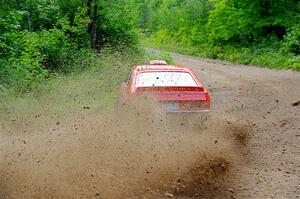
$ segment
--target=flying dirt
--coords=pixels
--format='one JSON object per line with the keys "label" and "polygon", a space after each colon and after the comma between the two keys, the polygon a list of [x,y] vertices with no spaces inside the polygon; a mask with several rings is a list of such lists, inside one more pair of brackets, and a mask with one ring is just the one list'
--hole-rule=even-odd
{"label": "flying dirt", "polygon": [[[212,116],[200,116],[193,120],[201,121],[200,124],[194,125],[186,117],[170,116],[163,112],[152,98],[146,96],[132,104],[128,105],[120,112],[113,115],[102,115],[98,117],[92,116],[82,119],[70,121],[61,120],[55,129],[48,129],[45,124],[44,128],[36,131],[34,126],[29,127],[31,132],[26,135],[11,135],[1,140],[1,198],[120,198],[161,197],[177,195],[202,196],[209,194],[207,188],[226,180],[226,176],[230,173],[235,161],[242,161],[241,154],[236,148],[240,142],[237,135],[242,135],[243,131],[239,131],[230,121]],[[43,120],[51,118],[40,117],[38,124],[42,124]],[[248,128],[240,124],[244,129]],[[9,126],[3,129],[9,130]]]}
{"label": "flying dirt", "polygon": [[[115,113],[89,113],[87,109],[83,109],[83,113],[65,113],[61,115],[45,110],[31,110],[17,115],[13,118],[1,117],[0,166],[0,198],[183,198],[299,198],[299,192],[299,129],[299,106],[291,105],[300,100],[299,83],[300,77],[298,73],[287,71],[276,71],[246,66],[228,66],[228,63],[208,60],[200,60],[192,57],[174,54],[175,63],[191,66],[198,74],[212,95],[212,110],[210,114],[193,116],[165,114],[151,97],[143,96],[135,103],[125,105],[123,109]],[[288,101],[286,98],[288,90],[290,91]]]}

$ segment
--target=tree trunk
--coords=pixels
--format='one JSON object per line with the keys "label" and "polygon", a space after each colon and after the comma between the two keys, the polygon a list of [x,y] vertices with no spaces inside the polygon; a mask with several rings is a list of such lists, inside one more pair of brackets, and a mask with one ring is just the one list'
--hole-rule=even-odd
{"label": "tree trunk", "polygon": [[[88,0],[87,3],[87,15],[90,20],[91,16],[90,18],[91,13],[91,6],[92,0]],[[88,24],[87,30],[90,35],[91,33],[92,25],[92,21],[91,20]]]}
{"label": "tree trunk", "polygon": [[92,0],[88,0],[87,3],[87,16],[90,17],[91,11],[91,6]]}
{"label": "tree trunk", "polygon": [[92,48],[95,49],[96,49],[97,45],[96,47],[97,35],[97,29],[96,31],[97,25],[97,0],[94,0],[94,10],[92,24],[91,39]]}

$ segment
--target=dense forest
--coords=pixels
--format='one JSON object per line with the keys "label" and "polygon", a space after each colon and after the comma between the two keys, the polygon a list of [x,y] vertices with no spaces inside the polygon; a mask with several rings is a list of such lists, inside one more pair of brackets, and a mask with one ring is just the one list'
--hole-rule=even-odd
{"label": "dense forest", "polygon": [[83,70],[85,65],[80,63],[88,57],[92,56],[106,48],[111,48],[124,51],[124,47],[138,49],[140,42],[146,46],[160,47],[172,50],[210,58],[221,59],[242,63],[300,70],[300,1],[295,0],[158,0],[54,0],[0,0],[1,4],[0,11],[0,92],[12,86],[21,90],[26,89],[36,82],[62,74]]}
{"label": "dense forest", "polygon": [[146,43],[147,46],[158,47],[169,50],[182,52],[205,57],[220,59],[243,63],[282,68],[291,68],[300,71],[300,1],[296,0],[137,0],[138,19],[137,24],[147,38],[151,37]]}
{"label": "dense forest", "polygon": [[24,90],[34,83],[58,74],[71,72],[79,67],[83,67],[80,62],[90,56],[94,51],[98,51],[106,46],[135,46],[138,40],[132,10],[126,0],[105,1],[79,0],[1,0],[0,15],[0,91],[8,87],[14,86],[20,90]]}

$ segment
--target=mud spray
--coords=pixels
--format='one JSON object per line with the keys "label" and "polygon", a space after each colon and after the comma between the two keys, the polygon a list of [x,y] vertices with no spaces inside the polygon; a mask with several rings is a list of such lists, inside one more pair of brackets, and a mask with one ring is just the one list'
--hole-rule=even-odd
{"label": "mud spray", "polygon": [[34,116],[34,122],[27,118],[18,119],[18,125],[2,122],[0,149],[0,198],[141,198],[162,198],[169,197],[180,198],[189,197],[210,198],[217,188],[222,186],[231,175],[232,169],[237,161],[242,161],[241,154],[242,149],[247,143],[248,126],[231,118],[221,117],[219,113],[211,113],[207,115],[193,115],[165,114],[154,100],[145,96],[134,104],[126,105],[115,114],[98,114],[74,115],[58,119],[50,114]]}

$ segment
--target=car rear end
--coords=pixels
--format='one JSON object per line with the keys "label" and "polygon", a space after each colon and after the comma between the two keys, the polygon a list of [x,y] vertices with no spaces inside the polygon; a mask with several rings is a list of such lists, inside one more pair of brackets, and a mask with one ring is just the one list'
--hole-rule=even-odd
{"label": "car rear end", "polygon": [[210,109],[210,101],[208,97],[207,99],[203,99],[185,100],[176,100],[162,101],[162,106],[166,112],[208,112]]}
{"label": "car rear end", "polygon": [[155,65],[155,67],[144,67],[137,71],[136,75],[136,79],[134,83],[135,86],[134,91],[134,95],[139,95],[143,93],[148,93],[152,95],[159,101],[166,112],[208,112],[210,109],[210,97],[208,93],[202,85],[199,80],[194,73],[190,70],[184,67],[173,67],[175,66],[166,67]]}

